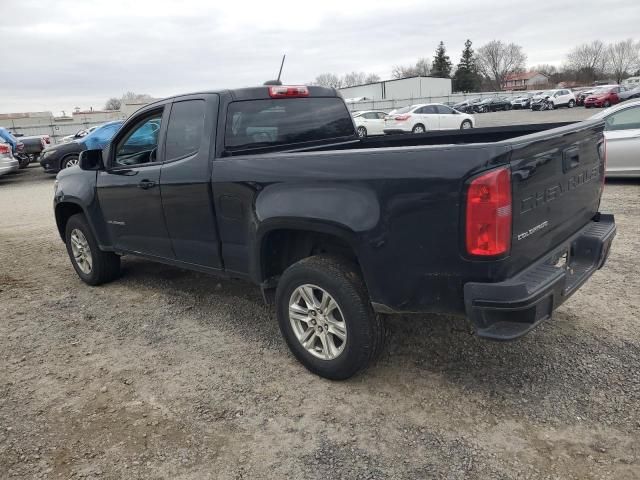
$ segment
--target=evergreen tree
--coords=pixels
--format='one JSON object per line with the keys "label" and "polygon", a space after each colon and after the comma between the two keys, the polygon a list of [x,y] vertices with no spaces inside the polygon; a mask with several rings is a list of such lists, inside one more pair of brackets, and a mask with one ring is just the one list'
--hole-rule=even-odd
{"label": "evergreen tree", "polygon": [[453,87],[454,91],[470,92],[479,91],[481,84],[481,78],[478,72],[474,52],[475,51],[471,48],[472,42],[467,38],[460,60],[453,78]]}
{"label": "evergreen tree", "polygon": [[432,65],[431,72],[431,76],[443,78],[450,78],[451,68],[452,70],[452,64],[448,55],[446,55],[446,49],[443,42],[441,41],[436,51]]}

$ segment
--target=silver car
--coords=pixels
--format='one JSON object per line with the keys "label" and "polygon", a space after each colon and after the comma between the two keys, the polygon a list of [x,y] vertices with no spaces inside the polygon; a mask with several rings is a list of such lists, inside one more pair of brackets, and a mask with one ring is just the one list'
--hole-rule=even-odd
{"label": "silver car", "polygon": [[605,132],[607,155],[606,177],[640,177],[640,100],[632,100],[613,106],[589,118],[605,120]]}
{"label": "silver car", "polygon": [[0,139],[0,176],[20,170],[19,169],[19,164],[18,160],[14,158],[11,149],[11,145],[7,143],[2,139]]}

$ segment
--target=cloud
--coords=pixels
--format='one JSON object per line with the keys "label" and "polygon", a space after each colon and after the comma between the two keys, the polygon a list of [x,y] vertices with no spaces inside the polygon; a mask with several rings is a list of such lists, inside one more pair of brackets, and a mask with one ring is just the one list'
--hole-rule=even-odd
{"label": "cloud", "polygon": [[607,2],[606,22],[599,21],[602,1],[588,0],[577,6],[574,2],[542,0],[531,5],[514,6],[493,0],[480,2],[470,1],[427,2],[412,0],[353,2],[326,0],[319,2],[282,1],[216,2],[209,1],[113,0],[109,2],[82,0],[3,0],[0,33],[3,43],[0,65],[1,91],[0,111],[51,110],[57,113],[75,106],[100,108],[108,98],[130,90],[159,97],[184,92],[255,85],[276,76],[282,53],[287,54],[283,80],[293,83],[308,82],[321,72],[344,73],[355,70],[376,73],[383,78],[389,78],[393,65],[413,62],[420,57],[431,57],[439,41],[443,40],[453,61],[457,61],[465,39],[471,38],[476,48],[494,38],[516,42],[525,48],[530,63],[560,63],[572,45],[598,38],[611,42],[637,35],[637,20],[640,16],[640,4],[633,0],[611,0]]}

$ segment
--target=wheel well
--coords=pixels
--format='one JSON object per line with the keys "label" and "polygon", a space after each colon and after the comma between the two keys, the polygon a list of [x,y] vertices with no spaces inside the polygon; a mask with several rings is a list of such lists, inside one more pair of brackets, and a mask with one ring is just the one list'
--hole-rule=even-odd
{"label": "wheel well", "polygon": [[305,258],[319,254],[332,254],[344,258],[357,264],[358,262],[356,253],[350,244],[339,236],[319,232],[290,229],[281,229],[270,232],[263,238],[261,253],[262,281],[271,282],[275,280],[291,265]]}
{"label": "wheel well", "polygon": [[65,235],[66,225],[70,217],[78,213],[83,213],[82,209],[79,205],[72,203],[62,203],[56,206],[55,215],[57,227],[61,238],[64,243],[65,239]]}

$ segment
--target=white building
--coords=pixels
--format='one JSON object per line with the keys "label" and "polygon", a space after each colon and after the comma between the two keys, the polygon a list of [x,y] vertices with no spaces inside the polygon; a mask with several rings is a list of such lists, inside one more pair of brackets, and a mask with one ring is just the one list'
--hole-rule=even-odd
{"label": "white building", "polygon": [[344,99],[359,99],[359,101],[401,100],[410,99],[417,99],[429,97],[442,97],[450,95],[452,90],[451,79],[447,78],[425,77],[418,76],[401,79],[389,80],[339,89],[339,90]]}

